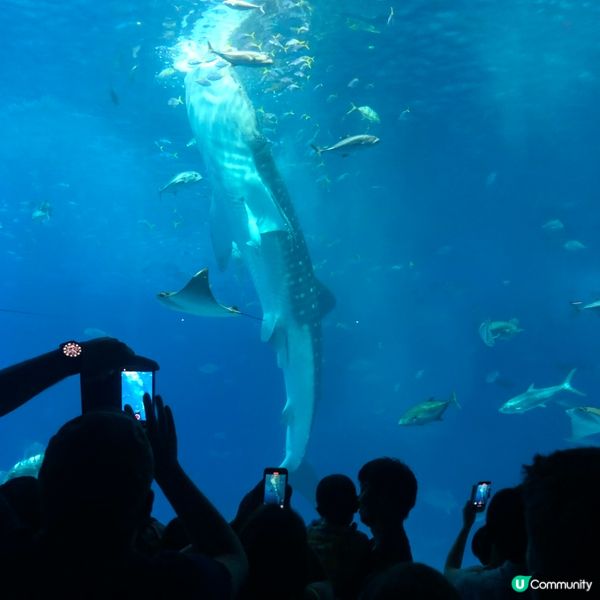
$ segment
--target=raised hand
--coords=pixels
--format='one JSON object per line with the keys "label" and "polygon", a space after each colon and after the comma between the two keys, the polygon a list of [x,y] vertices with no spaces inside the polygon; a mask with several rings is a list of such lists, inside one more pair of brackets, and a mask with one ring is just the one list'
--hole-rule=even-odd
{"label": "raised hand", "polygon": [[146,432],[153,450],[155,465],[155,477],[159,483],[162,478],[170,473],[173,469],[178,467],[177,448],[177,437],[173,415],[169,406],[165,406],[161,396],[157,395],[152,399],[148,394],[144,394],[143,400],[146,414]]}

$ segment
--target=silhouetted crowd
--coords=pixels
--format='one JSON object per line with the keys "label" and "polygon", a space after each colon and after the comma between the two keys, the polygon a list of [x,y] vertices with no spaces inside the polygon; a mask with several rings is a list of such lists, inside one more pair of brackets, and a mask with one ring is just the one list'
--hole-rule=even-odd
{"label": "silhouetted crowd", "polygon": [[[463,509],[463,524],[449,552],[443,574],[424,564],[414,562],[404,524],[417,500],[417,481],[411,469],[398,459],[385,457],[369,461],[358,472],[359,491],[349,476],[334,473],[320,480],[316,489],[316,511],[320,517],[307,526],[292,506],[292,488],[287,484],[284,506],[264,503],[264,480],[242,499],[234,520],[229,524],[192,481],[179,463],[174,415],[159,396],[144,395],[145,423],[141,425],[131,410],[115,410],[102,404],[65,423],[49,441],[37,476],[15,476],[0,486],[0,598],[121,599],[181,598],[263,600],[501,599],[511,597],[578,596],[591,584],[587,598],[600,597],[600,448],[583,447],[535,456],[531,465],[525,466],[522,484],[495,492],[488,505],[484,525],[472,535],[471,549],[481,564],[464,569],[463,556],[476,518],[476,508],[470,500]],[[138,359],[124,344],[106,337],[81,344],[81,360],[71,361],[58,350],[0,371],[0,415],[10,412],[50,385],[77,372],[106,392],[102,376]],[[160,487],[177,516],[165,526],[152,517],[153,481]],[[355,514],[371,532],[371,538],[356,529]]]}

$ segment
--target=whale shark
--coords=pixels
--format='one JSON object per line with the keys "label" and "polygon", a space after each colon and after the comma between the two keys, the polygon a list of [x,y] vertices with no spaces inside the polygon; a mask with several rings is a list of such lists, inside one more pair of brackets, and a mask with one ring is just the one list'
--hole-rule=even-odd
{"label": "whale shark", "polygon": [[[273,347],[285,380],[286,400],[283,412],[286,429],[285,456],[279,465],[293,471],[299,468],[304,458],[320,393],[321,357],[321,320],[335,305],[334,295],[316,278],[306,242],[288,190],[275,163],[269,143],[259,130],[255,109],[233,67],[213,55],[206,55],[185,77],[186,102],[188,117],[212,192],[209,219],[211,240],[218,268],[225,271],[234,252],[246,265],[259,299],[262,310],[261,339]],[[192,283],[192,295],[182,290],[178,296],[169,292],[160,299],[173,308],[194,314],[234,315],[239,312],[235,307],[225,307],[209,296],[208,281],[203,275],[198,282]]]}

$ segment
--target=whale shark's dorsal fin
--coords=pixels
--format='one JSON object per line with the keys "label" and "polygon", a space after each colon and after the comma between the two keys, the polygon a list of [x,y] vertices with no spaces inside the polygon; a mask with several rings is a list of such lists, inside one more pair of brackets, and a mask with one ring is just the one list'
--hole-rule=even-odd
{"label": "whale shark's dorsal fin", "polygon": [[197,272],[182,289],[176,292],[160,292],[157,296],[159,300],[168,307],[178,311],[200,316],[212,317],[235,316],[242,314],[237,308],[224,306],[216,301],[210,288],[207,267]]}
{"label": "whale shark's dorsal fin", "polygon": [[533,391],[535,390],[534,383],[531,383],[527,390],[527,392]]}

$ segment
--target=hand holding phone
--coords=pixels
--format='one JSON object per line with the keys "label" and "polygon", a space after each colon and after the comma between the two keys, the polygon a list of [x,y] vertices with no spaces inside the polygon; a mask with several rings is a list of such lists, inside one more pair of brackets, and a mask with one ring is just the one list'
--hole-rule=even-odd
{"label": "hand holding phone", "polygon": [[481,481],[473,486],[471,496],[471,502],[473,506],[477,512],[481,512],[485,510],[487,503],[491,493],[491,481]]}
{"label": "hand holding phone", "polygon": [[287,469],[283,468],[265,468],[263,480],[264,482],[264,489],[263,504],[274,504],[279,506],[283,509],[286,504],[286,490],[288,475]]}
{"label": "hand holding phone", "polygon": [[128,404],[132,409],[134,418],[142,422],[146,422],[146,414],[143,400],[144,394],[148,393],[152,399],[154,396],[154,371],[137,371],[125,369],[121,371],[121,407],[123,411]]}

